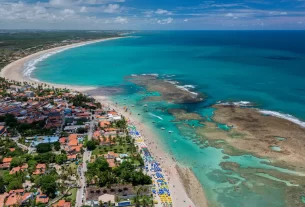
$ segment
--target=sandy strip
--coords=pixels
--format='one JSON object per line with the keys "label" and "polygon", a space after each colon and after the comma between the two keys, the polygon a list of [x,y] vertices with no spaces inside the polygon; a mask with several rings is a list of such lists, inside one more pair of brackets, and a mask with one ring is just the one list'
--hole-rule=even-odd
{"label": "sandy strip", "polygon": [[[169,184],[169,187],[174,207],[187,207],[191,206],[203,207],[199,202],[195,203],[187,196],[195,191],[187,192],[184,187],[183,180],[188,179],[191,185],[198,185],[199,181],[195,177],[195,175],[186,177],[184,176],[180,178],[179,174],[176,168],[177,164],[172,158],[172,156],[167,153],[166,150],[161,147],[163,145],[159,141],[152,129],[143,123],[140,116],[134,114],[130,115],[130,113],[125,111],[123,107],[110,101],[108,97],[104,96],[94,96],[94,98],[109,108],[114,109],[119,113],[126,117],[128,117],[132,124],[136,126],[138,131],[140,132],[144,139],[145,143],[148,147],[149,150],[155,159],[159,161]],[[201,186],[201,193],[197,195],[193,195],[197,198],[199,196],[204,195],[203,190]],[[205,196],[202,196],[204,203],[207,203]],[[189,174],[193,174],[190,170]],[[200,199],[196,199],[197,202]]]}
{"label": "sandy strip", "polygon": [[[23,75],[24,66],[31,60],[36,59],[46,54],[58,51],[63,50],[69,49],[86,45],[101,42],[122,38],[124,37],[116,37],[112,38],[108,38],[90,41],[87,41],[68,45],[64,46],[57,47],[42,51],[35,53],[20,59],[11,63],[7,65],[1,70],[0,75],[2,77],[6,78],[10,80],[13,80],[21,82],[30,82],[35,84],[39,84],[43,83],[37,80],[31,79],[30,78]],[[49,85],[60,88],[68,88],[73,90],[82,91],[91,90],[97,88],[95,87],[73,86],[69,85],[59,84],[46,83]]]}
{"label": "sandy strip", "polygon": [[[142,124],[141,117],[136,115],[131,115],[123,109],[123,107],[116,104],[109,100],[108,96],[93,96],[96,100],[101,102],[101,104],[108,106],[126,117],[128,117],[141,133],[145,140],[145,142],[155,159],[159,161],[167,177],[174,207],[190,207],[188,206],[207,207],[207,202],[203,190],[199,182],[190,170],[185,171],[183,168],[176,168],[177,164],[173,159],[171,155],[169,155],[159,142],[158,138],[155,138],[155,133],[146,125]],[[39,52],[28,56],[11,63],[3,68],[0,73],[0,76],[8,79],[22,82],[27,81],[36,84],[44,83],[23,76],[23,69],[25,64],[30,60],[38,58],[43,55],[55,51],[72,48],[103,41],[111,40],[116,38],[108,38],[110,39],[105,39],[74,44],[66,46],[58,47]],[[46,83],[49,85],[60,88],[66,88],[82,92],[95,89],[95,87],[72,86],[70,85]],[[179,176],[178,169],[182,169]],[[196,186],[193,190],[192,186]],[[181,173],[182,171],[187,173]]]}

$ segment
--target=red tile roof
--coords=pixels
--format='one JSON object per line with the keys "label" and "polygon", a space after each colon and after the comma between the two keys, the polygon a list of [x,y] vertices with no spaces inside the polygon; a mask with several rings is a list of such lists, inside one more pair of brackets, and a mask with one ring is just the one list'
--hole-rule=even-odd
{"label": "red tile roof", "polygon": [[3,158],[3,163],[10,163],[12,160],[12,158]]}

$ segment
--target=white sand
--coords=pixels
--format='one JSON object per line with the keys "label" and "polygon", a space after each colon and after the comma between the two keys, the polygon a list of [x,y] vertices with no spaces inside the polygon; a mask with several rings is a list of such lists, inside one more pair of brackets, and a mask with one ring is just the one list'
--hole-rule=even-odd
{"label": "white sand", "polygon": [[[190,199],[179,176],[176,166],[177,164],[172,158],[166,151],[155,137],[155,133],[148,127],[142,124],[139,116],[126,113],[122,107],[113,103],[108,97],[104,96],[94,96],[95,99],[99,101],[104,105],[110,106],[110,108],[114,109],[124,116],[129,118],[130,120],[137,128],[141,133],[145,139],[145,143],[148,145],[150,151],[154,157],[160,161],[162,168],[165,172],[169,185],[174,207],[184,207],[195,206],[194,202]],[[56,51],[64,49],[72,48],[88,44],[114,39],[117,38],[108,38],[110,39],[105,39],[74,44],[50,49],[33,54],[13,62],[6,66],[1,70],[0,76],[10,80],[13,80],[23,82],[30,82],[36,84],[40,84],[43,83],[23,76],[23,69],[26,63],[31,60],[38,58],[45,54]],[[82,92],[89,90],[95,89],[95,87],[91,87],[75,86],[60,84],[55,84],[47,83],[48,85],[60,88],[66,88]],[[202,207],[207,206],[207,202],[203,195],[203,189],[201,193],[197,195],[201,197],[199,198],[205,202],[196,203],[197,207]],[[190,176],[189,179],[193,183],[198,186],[199,182],[194,176]]]}
{"label": "white sand", "polygon": [[[23,75],[25,65],[31,60],[36,59],[46,54],[53,52],[60,51],[64,49],[69,49],[86,45],[95,43],[100,42],[117,39],[121,38],[123,37],[117,37],[113,38],[110,38],[97,40],[89,41],[63,46],[53,48],[35,53],[20,59],[9,64],[2,69],[0,73],[0,76],[6,78],[10,80],[13,80],[21,82],[30,82],[36,84],[40,84],[42,83],[37,80],[31,79],[30,78]],[[49,85],[60,88],[68,88],[73,90],[82,91],[86,90],[95,89],[95,87],[86,87],[80,86],[82,87],[68,85],[60,84],[56,84],[46,83]]]}

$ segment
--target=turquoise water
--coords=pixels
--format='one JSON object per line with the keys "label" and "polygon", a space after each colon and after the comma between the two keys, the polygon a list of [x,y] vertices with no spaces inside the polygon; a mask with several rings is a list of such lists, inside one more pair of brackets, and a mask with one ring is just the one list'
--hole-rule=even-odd
{"label": "turquoise water", "polygon": [[[133,114],[140,114],[143,123],[152,127],[156,132],[156,136],[162,144],[178,162],[191,167],[204,188],[209,200],[220,205],[231,207],[244,206],[284,206],[284,189],[277,188],[271,185],[265,187],[259,192],[252,189],[257,183],[253,180],[247,180],[237,173],[223,170],[219,163],[229,161],[240,163],[241,168],[259,168],[293,174],[290,170],[278,168],[265,164],[268,160],[256,158],[250,155],[238,156],[232,156],[225,160],[223,150],[210,147],[207,139],[199,144],[194,129],[202,124],[195,120],[176,121],[174,117],[167,112],[167,108],[179,108],[198,113],[209,121],[213,121],[213,109],[210,105],[219,101],[250,101],[264,109],[288,113],[302,120],[305,120],[305,73],[304,69],[305,61],[305,32],[279,32],[275,36],[268,32],[190,32],[139,32],[128,38],[89,45],[65,51],[50,57],[38,64],[32,76],[43,81],[68,84],[118,87],[124,90],[119,94],[115,95],[111,98],[120,104],[129,106],[134,105],[131,109]],[[163,101],[146,101],[145,96],[159,96],[159,93],[148,93],[143,89],[125,81],[124,77],[133,74],[156,73],[164,78],[178,81],[180,85],[193,85],[196,92],[203,92],[207,97],[203,103],[197,104],[170,104]],[[223,130],[230,130],[229,126],[219,123],[218,127]],[[228,179],[237,180],[233,185]],[[235,186],[241,187],[240,191],[236,191]],[[161,127],[167,129],[162,132]],[[167,131],[174,131],[170,135]],[[147,107],[142,106],[147,103]]]}
{"label": "turquoise water", "polygon": [[275,151],[280,152],[281,150],[282,149],[278,146],[271,146],[270,148]]}

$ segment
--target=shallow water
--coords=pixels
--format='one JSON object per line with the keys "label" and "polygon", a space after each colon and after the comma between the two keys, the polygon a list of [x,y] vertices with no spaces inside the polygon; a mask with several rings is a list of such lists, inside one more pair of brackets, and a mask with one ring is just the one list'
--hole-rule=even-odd
{"label": "shallow water", "polygon": [[[95,44],[69,50],[52,56],[38,64],[33,76],[43,81],[69,84],[103,86],[117,86],[124,89],[124,93],[111,97],[115,102],[129,106],[133,114],[140,114],[143,122],[153,128],[163,145],[179,163],[190,166],[202,184],[210,201],[229,207],[244,206],[284,206],[284,189],[268,185],[261,189],[254,180],[247,180],[239,174],[221,169],[220,163],[228,161],[239,163],[242,168],[251,168],[275,170],[285,173],[292,173],[291,171],[265,164],[268,160],[256,158],[250,155],[238,156],[230,156],[229,159],[224,159],[225,154],[221,150],[209,146],[209,142],[198,143],[198,138],[194,131],[201,124],[195,120],[176,121],[174,116],[166,112],[168,108],[180,108],[197,113],[209,121],[213,121],[213,109],[209,106],[219,101],[251,101],[261,108],[290,114],[300,119],[305,119],[305,109],[303,105],[305,101],[305,47],[304,32],[279,32],[271,37],[269,32],[195,32],[152,32],[136,33],[134,37]],[[125,81],[124,77],[133,74],[147,74],[156,72],[166,79],[178,81],[180,85],[193,85],[194,89],[188,86],[190,90],[206,94],[207,98],[203,103],[195,104],[172,104],[161,101],[147,101],[143,99],[148,96],[161,96],[157,93],[148,93],[142,88]],[[228,125],[219,123],[218,127],[226,131],[231,129]],[[228,179],[236,180],[235,184],[231,184]],[[299,44],[292,44],[297,40]],[[167,131],[174,131],[170,135]],[[236,190],[237,185],[241,190]],[[147,103],[147,107],[142,106]]]}

